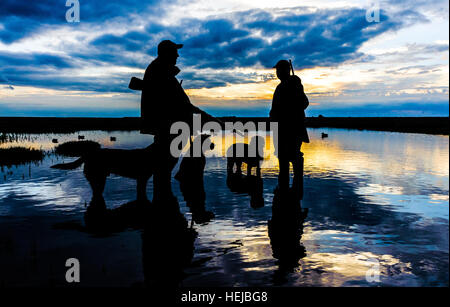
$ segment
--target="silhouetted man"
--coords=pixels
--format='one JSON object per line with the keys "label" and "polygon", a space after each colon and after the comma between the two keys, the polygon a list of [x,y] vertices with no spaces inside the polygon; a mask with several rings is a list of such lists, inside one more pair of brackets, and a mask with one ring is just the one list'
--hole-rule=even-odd
{"label": "silhouetted man", "polygon": [[303,86],[299,77],[290,74],[291,68],[291,64],[285,60],[281,60],[275,65],[277,77],[282,81],[277,87],[274,93],[270,117],[271,121],[278,122],[278,141],[276,145],[276,154],[279,160],[279,188],[282,195],[289,187],[289,162],[293,164],[294,173],[293,190],[300,192],[302,182],[303,170],[303,155],[300,151],[302,142],[309,143],[307,131],[304,123],[305,115],[304,110],[308,107],[309,103],[308,99],[304,92]]}
{"label": "silhouetted man", "polygon": [[209,115],[192,105],[181,85],[175,77],[180,71],[176,64],[178,56],[178,49],[182,48],[183,44],[176,44],[169,40],[164,40],[158,46],[158,56],[147,68],[144,75],[141,102],[142,132],[155,135],[154,141],[157,146],[158,154],[158,158],[155,162],[156,168],[154,176],[154,202],[175,200],[171,190],[171,173],[174,166],[176,165],[178,158],[173,156],[170,151],[170,146],[171,142],[176,135],[170,135],[170,127],[174,122],[181,121],[188,123],[192,123],[192,115],[195,113],[200,113],[211,119]]}

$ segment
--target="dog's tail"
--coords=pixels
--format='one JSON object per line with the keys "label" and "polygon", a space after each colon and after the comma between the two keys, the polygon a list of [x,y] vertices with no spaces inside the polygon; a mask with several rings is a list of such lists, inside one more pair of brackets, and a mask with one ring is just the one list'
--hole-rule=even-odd
{"label": "dog's tail", "polygon": [[66,170],[72,170],[77,168],[81,166],[84,162],[84,158],[82,157],[80,157],[80,158],[72,162],[68,163],[57,164],[50,167],[52,168]]}

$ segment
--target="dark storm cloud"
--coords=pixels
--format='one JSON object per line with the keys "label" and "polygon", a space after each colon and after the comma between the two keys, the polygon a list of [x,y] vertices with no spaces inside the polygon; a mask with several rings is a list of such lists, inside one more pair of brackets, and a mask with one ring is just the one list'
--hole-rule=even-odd
{"label": "dark storm cloud", "polygon": [[212,71],[184,71],[180,74],[179,78],[187,81],[183,81],[183,87],[188,89],[195,88],[206,88],[221,87],[230,84],[249,83],[253,83],[262,82],[273,78],[273,75],[252,73],[241,73],[225,71],[221,71],[220,73]]}
{"label": "dark storm cloud", "polygon": [[10,67],[19,68],[17,69],[24,68],[32,69],[39,68],[46,68],[50,67],[57,68],[66,68],[73,67],[69,58],[60,56],[47,54],[43,54],[16,53],[2,52],[0,51],[0,70]]}
{"label": "dark storm cloud", "polygon": [[[47,0],[29,1],[7,0],[0,0],[0,22],[3,26],[0,30],[0,41],[6,43],[10,43],[26,36],[37,30],[41,27],[51,25],[66,24],[65,13],[70,8],[65,6],[67,0]],[[117,17],[125,17],[134,13],[140,13],[147,11],[156,13],[160,11],[161,0],[147,0],[143,1],[127,0],[80,0],[80,20],[84,23],[91,23],[102,22],[109,19]],[[168,0],[163,2],[167,4]]]}
{"label": "dark storm cloud", "polygon": [[[94,39],[80,51],[66,50],[68,57],[40,54],[0,53],[0,74],[8,78],[12,85],[18,84],[52,88],[68,88],[76,90],[114,91],[123,92],[129,79],[119,81],[120,73],[108,77],[103,81],[92,78],[68,78],[64,75],[59,78],[55,72],[52,78],[45,76],[48,68],[79,68],[87,66],[123,66],[137,68],[145,68],[152,56],[156,56],[156,46],[161,39],[171,39],[186,45],[180,51],[180,67],[187,71],[179,76],[186,79],[185,85],[192,88],[223,86],[232,83],[255,82],[251,75],[223,73],[226,69],[238,67],[271,67],[281,58],[292,58],[296,68],[306,68],[320,66],[335,66],[350,60],[365,62],[372,60],[358,51],[362,44],[381,34],[407,26],[414,22],[422,22],[427,20],[419,13],[409,10],[399,12],[394,16],[387,16],[385,12],[381,11],[381,23],[368,23],[365,18],[365,10],[355,8],[310,10],[306,8],[295,8],[288,10],[264,10],[258,9],[233,13],[206,19],[185,18],[175,25],[165,26],[151,21],[143,31],[130,31],[122,35],[107,34]],[[35,24],[62,22],[66,8],[62,4],[62,12],[54,8],[61,5],[59,1],[39,1],[27,8],[19,7],[13,1],[2,0],[1,22],[4,26],[0,30],[0,40],[9,35],[14,38],[27,34],[19,28],[10,27],[10,21],[32,19]],[[135,2],[128,0],[124,1],[101,1],[81,2],[81,19],[93,22],[101,22],[109,17],[122,16],[145,9],[158,1]],[[205,76],[191,71],[206,68],[218,71]],[[42,74],[36,73],[42,70]]]}
{"label": "dark storm cloud", "polygon": [[134,31],[121,36],[110,34],[105,35],[98,38],[91,42],[92,46],[109,47],[117,47],[120,49],[122,48],[128,51],[136,51],[134,52],[144,51],[145,45],[149,39],[149,35],[146,33]]}
{"label": "dark storm cloud", "polygon": [[101,77],[85,77],[73,76],[69,74],[65,75],[55,71],[44,74],[40,71],[32,70],[15,70],[1,69],[2,73],[8,76],[8,82],[2,82],[0,78],[0,83],[12,84],[15,86],[32,86],[48,88],[65,91],[90,91],[102,93],[111,92],[121,93],[122,92],[131,92],[128,88],[128,82],[130,78],[130,74],[116,74],[107,78]]}
{"label": "dark storm cloud", "polygon": [[[353,59],[367,60],[358,50],[363,43],[383,33],[399,29],[412,21],[421,22],[427,20],[417,12],[410,11],[400,12],[397,16],[388,17],[382,10],[380,23],[370,23],[366,21],[365,10],[354,8],[352,9],[326,9],[318,10],[313,13],[304,13],[301,9],[285,12],[281,15],[261,10],[253,10],[226,15],[228,17],[205,20],[193,19],[183,20],[179,26],[164,27],[157,24],[149,25],[145,32],[131,32],[121,36],[105,35],[92,42],[92,46],[103,49],[113,46],[120,49],[130,51],[143,51],[155,34],[165,34],[165,37],[184,43],[185,47],[180,51],[182,64],[189,67],[218,69],[223,68],[260,66],[267,68],[272,67],[279,58],[292,58],[297,68],[306,68],[318,66],[334,66]],[[155,51],[152,47],[148,52]],[[158,41],[152,41],[155,46]]]}

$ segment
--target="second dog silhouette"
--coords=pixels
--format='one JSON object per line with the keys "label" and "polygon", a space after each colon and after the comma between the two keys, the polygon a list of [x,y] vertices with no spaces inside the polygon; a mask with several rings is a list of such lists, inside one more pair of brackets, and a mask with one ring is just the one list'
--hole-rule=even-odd
{"label": "second dog silhouette", "polygon": [[227,150],[227,171],[229,175],[233,173],[234,166],[236,166],[236,173],[241,175],[241,168],[243,163],[247,164],[247,175],[251,175],[251,169],[256,166],[257,177],[260,177],[260,164],[263,159],[263,150],[265,142],[264,138],[260,136],[255,136],[251,138],[250,144],[240,143],[236,143],[230,146]]}

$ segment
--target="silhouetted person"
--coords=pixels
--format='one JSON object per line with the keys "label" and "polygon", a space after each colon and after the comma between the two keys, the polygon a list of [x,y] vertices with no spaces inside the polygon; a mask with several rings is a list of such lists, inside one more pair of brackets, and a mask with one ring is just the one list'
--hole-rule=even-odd
{"label": "silhouetted person", "polygon": [[299,201],[292,191],[288,192],[285,197],[281,198],[279,189],[276,189],[274,196],[272,208],[272,219],[268,221],[268,232],[274,258],[278,259],[278,269],[274,275],[274,281],[275,285],[280,285],[286,282],[286,274],[292,272],[294,268],[298,267],[300,259],[306,256],[306,250],[300,241],[303,234],[303,223],[307,216],[308,211],[302,209]]}
{"label": "silhouetted person", "polygon": [[277,76],[281,82],[274,91],[272,106],[270,113],[270,120],[278,123],[278,138],[274,138],[277,142],[276,147],[276,154],[279,160],[279,166],[280,170],[279,177],[279,187],[282,194],[286,193],[289,187],[289,163],[293,163],[294,174],[293,187],[299,192],[298,197],[301,197],[302,189],[301,189],[303,177],[303,153],[300,153],[302,142],[309,143],[309,139],[304,122],[305,116],[304,110],[308,107],[309,103],[308,99],[304,92],[303,86],[299,77],[290,73],[292,68],[290,63],[285,60],[280,60],[275,67]]}
{"label": "silhouetted person", "polygon": [[[208,222],[214,217],[214,213],[205,209],[206,199],[206,195],[204,187],[204,170],[206,163],[206,158],[203,151],[201,151],[201,157],[195,157],[194,154],[193,145],[195,141],[190,140],[190,146],[186,155],[181,161],[179,170],[175,176],[175,179],[179,181],[180,185],[180,189],[186,202],[186,205],[189,207],[192,214],[192,218],[195,223],[203,223]],[[212,151],[214,148],[214,143],[210,142],[210,134],[202,134],[196,137],[201,139],[201,145],[209,141],[209,147]]]}
{"label": "silhouetted person", "polygon": [[141,102],[142,132],[155,135],[154,141],[157,146],[159,155],[158,164],[154,177],[154,197],[153,202],[176,200],[171,191],[171,172],[178,158],[173,156],[170,151],[170,146],[171,142],[177,135],[170,135],[170,127],[174,122],[181,121],[188,123],[192,123],[192,115],[195,113],[201,113],[204,117],[211,118],[208,114],[191,104],[190,100],[184,91],[180,82],[176,79],[176,75],[180,72],[179,68],[175,65],[179,56],[178,51],[183,45],[167,40],[163,40],[158,46],[158,56],[146,69],[143,81]]}

